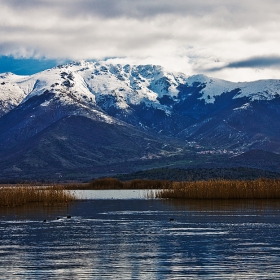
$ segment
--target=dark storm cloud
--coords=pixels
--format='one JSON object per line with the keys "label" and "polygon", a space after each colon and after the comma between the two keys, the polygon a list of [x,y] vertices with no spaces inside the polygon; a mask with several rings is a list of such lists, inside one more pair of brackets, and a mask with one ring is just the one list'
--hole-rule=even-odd
{"label": "dark storm cloud", "polygon": [[211,72],[220,71],[225,69],[234,68],[255,68],[259,69],[270,68],[279,68],[280,70],[280,56],[266,56],[262,57],[254,57],[229,63],[226,65],[221,67],[217,67],[206,69],[206,71]]}
{"label": "dark storm cloud", "polygon": [[230,63],[225,67],[230,68],[275,68],[273,67],[279,68],[280,66],[280,56],[270,56],[268,57],[255,57],[240,61]]}

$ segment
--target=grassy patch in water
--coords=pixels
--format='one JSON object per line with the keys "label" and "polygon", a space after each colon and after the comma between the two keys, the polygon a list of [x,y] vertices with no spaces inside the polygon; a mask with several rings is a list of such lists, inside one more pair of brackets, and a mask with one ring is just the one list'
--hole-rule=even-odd
{"label": "grassy patch in water", "polygon": [[7,186],[3,187],[0,187],[0,207],[15,207],[24,205],[35,204],[47,206],[56,204],[63,203],[75,200],[75,196],[61,186],[42,187],[28,186]]}
{"label": "grassy patch in water", "polygon": [[187,182],[173,182],[170,188],[156,191],[151,193],[149,197],[160,198],[187,199],[280,199],[280,180],[262,179],[257,180],[248,181],[230,180],[211,180],[207,181]]}

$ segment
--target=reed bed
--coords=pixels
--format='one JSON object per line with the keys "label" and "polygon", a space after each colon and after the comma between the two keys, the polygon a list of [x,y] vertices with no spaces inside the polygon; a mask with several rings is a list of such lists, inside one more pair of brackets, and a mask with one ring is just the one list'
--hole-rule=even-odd
{"label": "reed bed", "polygon": [[153,180],[137,179],[129,181],[121,181],[115,178],[99,178],[101,179],[96,179],[88,183],[78,184],[70,184],[64,185],[64,188],[70,190],[79,190],[77,189],[84,190],[95,190],[116,189],[165,189],[171,187],[172,182],[171,181],[163,180]]}
{"label": "reed bed", "polygon": [[257,180],[248,181],[228,180],[212,180],[208,181],[186,182],[173,182],[171,187],[168,189],[158,190],[152,193],[150,193],[150,197],[159,198],[186,199],[280,199],[280,180],[259,179]]}
{"label": "reed bed", "polygon": [[0,207],[14,207],[32,204],[35,204],[47,206],[53,205],[61,203],[66,203],[75,200],[75,196],[68,191],[59,186],[43,187],[44,188],[32,186],[12,186],[10,187],[0,187]]}

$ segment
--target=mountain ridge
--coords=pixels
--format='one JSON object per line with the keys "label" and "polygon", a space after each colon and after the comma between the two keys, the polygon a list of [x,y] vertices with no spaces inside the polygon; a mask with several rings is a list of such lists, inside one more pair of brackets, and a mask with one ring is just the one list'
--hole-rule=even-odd
{"label": "mountain ridge", "polygon": [[[34,150],[38,139],[52,139],[52,131],[60,140],[55,153],[50,145],[40,150],[39,154],[45,153],[54,157],[57,152],[60,164],[51,167],[51,161],[48,161],[48,169],[54,171],[59,167],[63,174],[63,162],[69,161],[65,147],[70,147],[75,141],[81,144],[75,146],[77,150],[72,149],[73,156],[67,168],[71,166],[78,172],[79,168],[101,168],[92,152],[102,150],[102,146],[95,137],[96,148],[90,141],[91,129],[101,127],[100,134],[110,138],[110,130],[112,137],[111,147],[123,152],[115,154],[109,148],[98,160],[104,164],[104,172],[107,173],[106,164],[121,162],[126,150],[130,152],[135,171],[142,166],[143,159],[164,164],[176,164],[187,167],[191,166],[191,157],[207,158],[220,160],[229,165],[235,156],[257,149],[276,154],[280,153],[280,80],[263,80],[252,82],[234,83],[201,75],[187,76],[182,73],[173,73],[165,71],[161,66],[149,65],[115,65],[102,62],[90,62],[82,61],[56,67],[28,76],[20,76],[9,73],[0,74],[0,155],[2,159],[0,166],[3,170],[22,170],[22,174],[28,174],[28,160],[37,161]],[[91,160],[84,159],[84,164],[75,166],[75,159],[85,158],[82,145],[87,148]],[[42,174],[42,170],[39,165],[33,171],[34,176]],[[134,139],[141,139],[141,149],[137,149],[134,143]],[[81,137],[78,133],[82,124],[81,118],[86,125]],[[63,128],[63,123],[72,127],[73,132]],[[60,131],[55,130],[55,123],[59,124]],[[33,155],[32,159],[28,159],[28,153]],[[42,132],[43,138],[37,137]],[[274,172],[278,166],[273,165]],[[64,130],[65,136],[59,133]],[[122,138],[124,130],[126,137]],[[32,142],[34,146],[27,146]],[[72,121],[66,122],[69,117]],[[247,159],[243,162],[246,166]],[[1,176],[5,177],[4,171]]]}

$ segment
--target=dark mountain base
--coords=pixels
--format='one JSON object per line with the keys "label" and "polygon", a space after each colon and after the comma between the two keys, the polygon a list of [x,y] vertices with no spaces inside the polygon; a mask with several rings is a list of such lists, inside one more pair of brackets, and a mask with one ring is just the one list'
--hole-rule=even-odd
{"label": "dark mountain base", "polygon": [[[263,151],[251,151],[238,156],[234,158],[228,158],[228,156],[220,155],[213,156],[209,155],[199,155],[188,150],[184,154],[152,159],[125,159],[119,158],[119,161],[113,162],[108,159],[108,161],[91,163],[82,167],[65,167],[58,164],[28,169],[27,165],[25,170],[22,164],[19,157],[17,165],[12,165],[9,169],[5,169],[0,174],[0,183],[14,183],[27,181],[30,182],[87,182],[93,179],[104,177],[114,177],[121,180],[144,179],[158,179],[179,181],[192,180],[227,179],[248,180],[260,178],[280,178],[280,155],[270,153]],[[73,158],[73,164],[78,161],[77,154]],[[258,156],[258,160],[251,158],[252,154]],[[264,160],[269,156],[270,160]],[[266,155],[261,158],[261,154]],[[5,162],[0,163],[4,166]],[[54,156],[50,154],[49,157]]]}
{"label": "dark mountain base", "polygon": [[200,168],[192,169],[170,168],[162,168],[136,172],[128,174],[121,174],[114,177],[120,180],[125,181],[137,179],[161,180],[182,181],[192,181],[217,179],[234,180],[252,180],[260,178],[280,179],[280,173],[274,172],[259,169],[240,167],[236,168]]}
{"label": "dark mountain base", "polygon": [[0,153],[1,160],[0,165],[0,181],[11,180],[17,181],[30,180],[38,181],[43,180],[51,181],[66,180],[87,180],[98,174],[97,176],[114,172],[129,172],[137,170],[144,164],[163,159],[163,165],[169,157],[181,151],[183,145],[178,141],[171,141],[167,139],[157,137],[152,134],[147,133],[126,125],[105,123],[81,116],[70,116],[61,119],[34,136],[22,141],[20,144],[7,150],[3,149]]}

